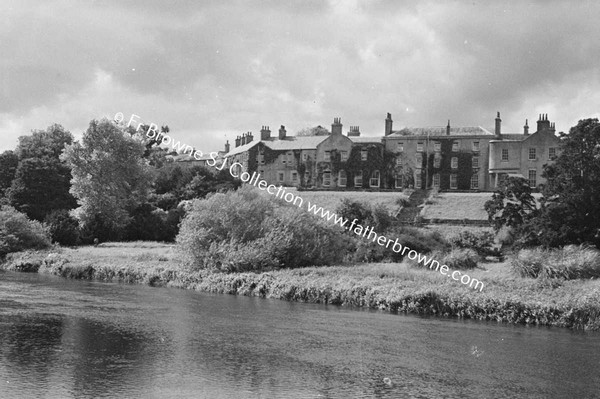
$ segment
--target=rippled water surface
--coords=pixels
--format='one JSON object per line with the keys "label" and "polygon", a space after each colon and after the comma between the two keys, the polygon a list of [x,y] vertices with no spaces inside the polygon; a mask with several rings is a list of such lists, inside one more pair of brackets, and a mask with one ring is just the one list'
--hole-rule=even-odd
{"label": "rippled water surface", "polygon": [[212,295],[184,290],[65,280],[50,275],[0,273],[0,398],[186,398],[518,398],[600,398],[600,334],[572,332],[564,329],[536,328],[388,314],[327,306],[223,295]]}

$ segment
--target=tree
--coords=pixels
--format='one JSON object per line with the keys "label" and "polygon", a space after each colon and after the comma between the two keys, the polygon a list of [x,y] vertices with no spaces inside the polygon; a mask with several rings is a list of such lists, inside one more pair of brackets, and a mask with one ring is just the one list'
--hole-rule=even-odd
{"label": "tree", "polygon": [[71,166],[73,178],[71,192],[77,199],[79,206],[75,213],[85,229],[86,224],[99,226],[111,232],[102,231],[103,237],[109,236],[118,239],[124,228],[130,220],[130,213],[146,200],[151,179],[150,169],[143,157],[145,146],[143,140],[126,133],[124,129],[107,120],[92,120],[81,141],[68,146],[61,158]]}
{"label": "tree", "polygon": [[579,120],[577,125],[571,128],[568,134],[561,133],[561,142],[558,156],[553,164],[546,166],[543,175],[548,180],[542,190],[545,200],[540,213],[526,226],[532,238],[531,243],[551,247],[573,244],[590,243],[600,247],[600,124],[597,118]]}
{"label": "tree", "polygon": [[519,227],[529,218],[534,216],[537,210],[535,200],[527,180],[521,177],[507,177],[502,182],[499,187],[494,193],[491,200],[487,201],[484,206],[488,214],[488,219],[497,232],[502,226],[512,227]]}
{"label": "tree", "polygon": [[26,213],[29,218],[41,221],[52,211],[58,209],[73,209],[76,205],[75,198],[69,194],[71,176],[69,167],[60,161],[59,157],[66,145],[71,144],[74,137],[59,124],[50,125],[46,130],[34,130],[30,136],[19,136],[19,143],[15,152],[19,161],[10,189],[6,193],[11,205],[20,211]]}
{"label": "tree", "polygon": [[324,129],[321,125],[311,128],[305,128],[297,132],[296,135],[297,137],[308,136],[326,136],[330,134],[330,133],[325,127]]}
{"label": "tree", "polygon": [[0,154],[0,197],[6,196],[6,192],[11,185],[14,179],[18,165],[18,157],[15,152],[8,150]]}

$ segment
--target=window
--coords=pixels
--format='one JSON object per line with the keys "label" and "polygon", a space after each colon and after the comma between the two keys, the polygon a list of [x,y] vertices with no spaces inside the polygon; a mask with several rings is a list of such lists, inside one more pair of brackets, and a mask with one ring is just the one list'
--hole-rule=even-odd
{"label": "window", "polygon": [[440,168],[441,161],[441,157],[440,154],[435,154],[434,159],[434,168]]}
{"label": "window", "polygon": [[401,152],[405,151],[404,150],[403,142],[398,142],[396,147],[397,151]]}
{"label": "window", "polygon": [[331,152],[329,151],[325,151],[324,154],[324,160],[325,162],[329,162],[331,159]]}
{"label": "window", "polygon": [[419,168],[422,166],[423,160],[423,155],[421,153],[417,153],[416,156],[416,167]]}
{"label": "window", "polygon": [[362,161],[366,161],[367,159],[368,151],[366,150],[361,150],[361,159]]}
{"label": "window", "polygon": [[303,161],[307,161],[308,157],[308,154],[307,153],[303,153],[302,156]]}
{"label": "window", "polygon": [[417,145],[417,152],[422,152],[423,150],[423,142],[418,142]]}
{"label": "window", "polygon": [[529,160],[536,160],[536,148],[529,148]]}
{"label": "window", "polygon": [[296,171],[293,171],[291,175],[292,181],[293,183],[297,183],[298,179],[298,175]]}
{"label": "window", "polygon": [[415,180],[415,188],[419,189],[422,188],[422,179],[421,172],[419,169],[416,173]]}
{"label": "window", "polygon": [[472,168],[479,168],[479,157],[473,157],[472,160]]}
{"label": "window", "polygon": [[347,161],[348,159],[348,151],[341,151],[341,161]]}
{"label": "window", "polygon": [[439,142],[434,142],[434,151],[436,152],[440,152],[441,150],[441,143]]}
{"label": "window", "polygon": [[284,164],[286,164],[287,158],[286,154],[285,154],[281,155],[281,157],[282,161],[280,161]]}
{"label": "window", "polygon": [[396,166],[401,166],[402,164],[402,160],[400,156],[397,156],[395,162]]}
{"label": "window", "polygon": [[404,181],[403,176],[404,175],[396,175],[395,178],[395,188],[399,189],[403,188]]}
{"label": "window", "polygon": [[478,189],[479,187],[479,175],[476,173],[471,176],[471,189]]}
{"label": "window", "polygon": [[362,175],[363,175],[362,171],[359,171],[355,174],[354,179],[354,186],[357,187],[362,187]]}
{"label": "window", "polygon": [[458,141],[453,141],[452,146],[452,151],[454,152],[458,152],[459,148],[459,144]]}
{"label": "window", "polygon": [[457,175],[455,174],[451,174],[450,177],[450,188],[453,189],[457,189]]}
{"label": "window", "polygon": [[338,173],[338,186],[341,187],[346,187],[347,183],[347,175],[345,170],[340,170]]}
{"label": "window", "polygon": [[548,150],[548,158],[551,160],[555,158],[556,156],[556,148],[554,147],[550,147]]}
{"label": "window", "polygon": [[480,142],[478,141],[474,141],[472,144],[472,151],[476,152],[480,151]]}
{"label": "window", "polygon": [[435,188],[439,188],[440,186],[440,175],[441,174],[437,173],[433,175],[433,185]]}
{"label": "window", "polygon": [[282,171],[278,171],[278,182],[283,182],[284,180],[284,172]]}
{"label": "window", "polygon": [[259,157],[259,163],[262,165],[266,164],[265,163],[264,156],[263,154],[259,154],[258,159]]}
{"label": "window", "polygon": [[453,169],[457,169],[458,167],[458,157],[452,157],[451,160],[451,168]]}
{"label": "window", "polygon": [[304,176],[304,183],[307,184],[310,180],[310,173],[309,171],[305,171]]}
{"label": "window", "polygon": [[531,188],[535,188],[536,186],[536,178],[537,174],[536,170],[529,170],[529,176],[528,174],[529,181],[529,185]]}
{"label": "window", "polygon": [[292,154],[291,152],[287,154],[288,162],[289,165],[293,164],[293,152]]}
{"label": "window", "polygon": [[502,149],[501,160],[503,162],[508,162],[509,158],[509,154],[508,149]]}
{"label": "window", "polygon": [[369,183],[370,187],[379,187],[380,183],[380,172],[377,170],[376,170],[372,172],[371,177]]}
{"label": "window", "polygon": [[331,172],[327,171],[323,173],[323,186],[325,187],[329,187],[331,184]]}

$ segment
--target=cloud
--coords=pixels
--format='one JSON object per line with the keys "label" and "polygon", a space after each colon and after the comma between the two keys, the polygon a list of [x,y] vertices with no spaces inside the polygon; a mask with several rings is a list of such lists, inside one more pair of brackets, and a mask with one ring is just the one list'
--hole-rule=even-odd
{"label": "cloud", "polygon": [[268,0],[255,2],[185,1],[66,2],[4,2],[0,7],[0,50],[9,56],[0,60],[0,150],[13,148],[18,136],[57,122],[79,135],[91,119],[120,113],[140,115],[145,121],[169,125],[173,136],[207,150],[222,148],[224,133],[231,139],[245,131],[256,131],[263,125],[285,125],[291,133],[308,126],[327,125],[338,116],[346,126],[359,124],[364,135],[382,135],[386,112],[392,112],[396,126],[444,125],[449,118],[453,125],[492,125],[497,110],[501,111],[505,131],[520,131],[525,118],[534,119],[538,113],[547,113],[560,130],[566,130],[579,119],[594,115],[600,81],[595,56],[599,50],[600,26],[588,18],[600,9],[594,2],[472,2],[310,1],[286,2]]}

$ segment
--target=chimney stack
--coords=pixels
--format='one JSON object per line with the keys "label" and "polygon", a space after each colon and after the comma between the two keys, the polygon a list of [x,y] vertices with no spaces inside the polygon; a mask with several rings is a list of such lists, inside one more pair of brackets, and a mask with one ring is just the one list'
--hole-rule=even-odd
{"label": "chimney stack", "polygon": [[279,130],[279,139],[282,140],[286,138],[286,131],[284,125],[281,125],[280,129]]}
{"label": "chimney stack", "polygon": [[392,120],[391,113],[387,113],[387,116],[385,120],[385,136],[387,136],[391,134],[392,132],[393,121]]}
{"label": "chimney stack", "polygon": [[333,121],[331,133],[333,135],[342,135],[342,129],[341,118],[337,117],[338,118],[334,118],[334,123]]}
{"label": "chimney stack", "polygon": [[262,126],[261,131],[261,140],[268,140],[270,137],[271,132],[268,126]]}
{"label": "chimney stack", "polygon": [[349,137],[356,137],[360,136],[360,133],[359,126],[350,126],[350,129],[347,135]]}
{"label": "chimney stack", "polygon": [[529,132],[528,119],[526,119],[526,122],[523,128],[524,130],[524,134],[525,136],[529,135]]}
{"label": "chimney stack", "polygon": [[247,135],[246,143],[248,143],[252,142],[253,138],[252,132],[248,132]]}
{"label": "chimney stack", "polygon": [[230,145],[228,139],[225,144],[225,153],[229,153],[230,151]]}
{"label": "chimney stack", "polygon": [[244,132],[241,137],[241,146],[245,145],[246,143],[246,135]]}
{"label": "chimney stack", "polygon": [[495,120],[495,133],[496,139],[500,139],[502,138],[501,133],[501,124],[500,113],[498,110],[497,115],[497,116]]}
{"label": "chimney stack", "polygon": [[450,120],[448,120],[448,123],[446,127],[446,135],[448,135],[449,137],[450,133],[450,128],[451,130],[450,124]]}
{"label": "chimney stack", "polygon": [[551,126],[549,121],[548,120],[547,114],[540,114],[539,118],[537,122],[537,130],[538,132],[542,131],[551,130]]}
{"label": "chimney stack", "polygon": [[240,146],[240,142],[241,142],[240,136],[237,136],[235,142],[235,146],[236,148]]}

